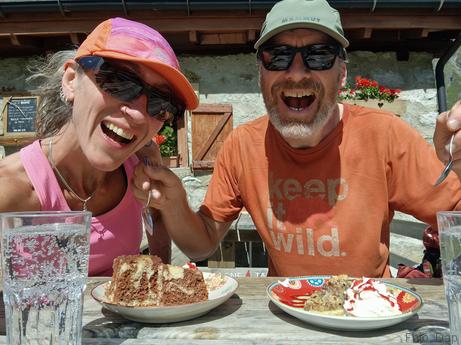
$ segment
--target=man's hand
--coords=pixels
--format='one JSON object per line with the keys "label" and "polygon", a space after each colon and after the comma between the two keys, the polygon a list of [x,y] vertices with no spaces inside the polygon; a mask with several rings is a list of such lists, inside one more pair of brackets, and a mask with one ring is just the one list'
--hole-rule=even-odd
{"label": "man's hand", "polygon": [[437,119],[433,140],[437,156],[444,163],[448,162],[449,158],[449,145],[452,135],[455,135],[453,143],[452,153],[453,155],[453,162],[452,169],[458,176],[461,180],[461,103],[461,99],[453,105],[453,107],[448,111],[440,114]]}

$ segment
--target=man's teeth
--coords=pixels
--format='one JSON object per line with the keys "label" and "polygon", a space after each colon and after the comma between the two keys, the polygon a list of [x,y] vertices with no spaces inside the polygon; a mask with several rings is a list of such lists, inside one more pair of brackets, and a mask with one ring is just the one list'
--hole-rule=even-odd
{"label": "man's teeth", "polygon": [[130,140],[132,139],[134,135],[126,133],[124,130],[118,127],[112,123],[105,123],[104,125],[110,130],[120,136],[128,140]]}
{"label": "man's teeth", "polygon": [[313,92],[305,90],[285,90],[283,93],[285,97],[293,97],[297,98],[306,97],[313,95]]}

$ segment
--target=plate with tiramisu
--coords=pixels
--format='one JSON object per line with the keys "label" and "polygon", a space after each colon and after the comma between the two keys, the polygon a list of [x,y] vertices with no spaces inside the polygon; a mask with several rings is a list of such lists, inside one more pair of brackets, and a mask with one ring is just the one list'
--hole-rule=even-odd
{"label": "plate with tiramisu", "polygon": [[224,275],[202,272],[193,264],[187,264],[181,267],[162,263],[158,257],[146,255],[129,255],[116,258],[113,266],[114,270],[112,279],[95,287],[91,293],[92,297],[107,309],[118,314],[127,319],[145,323],[163,323],[184,321],[198,317],[203,315],[227,301],[234,293],[238,286],[237,280]]}
{"label": "plate with tiramisu", "polygon": [[267,287],[267,293],[272,302],[285,312],[303,321],[318,326],[338,330],[352,330],[357,331],[384,328],[403,322],[417,313],[423,305],[423,299],[419,294],[407,288],[385,281],[369,278],[351,278],[345,275],[337,276],[316,276],[289,278],[273,283]]}

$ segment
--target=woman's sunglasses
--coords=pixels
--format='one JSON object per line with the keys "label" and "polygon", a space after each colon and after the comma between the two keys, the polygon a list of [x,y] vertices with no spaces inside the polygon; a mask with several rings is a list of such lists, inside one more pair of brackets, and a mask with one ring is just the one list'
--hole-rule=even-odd
{"label": "woman's sunglasses", "polygon": [[283,71],[288,70],[292,63],[296,54],[300,51],[305,67],[311,70],[321,71],[331,69],[337,56],[346,61],[346,53],[339,45],[329,44],[314,44],[309,46],[295,47],[288,45],[272,45],[262,46],[258,49],[257,54],[258,59],[261,61],[265,69],[272,71]]}
{"label": "woman's sunglasses", "polygon": [[170,121],[174,118],[182,115],[185,108],[183,104],[169,95],[162,92],[147,84],[137,75],[132,71],[119,65],[114,61],[105,59],[97,56],[86,56],[78,59],[77,62],[84,70],[93,70],[95,75],[95,79],[98,86],[104,91],[118,100],[125,102],[130,102],[145,94],[147,98],[147,111],[150,116],[160,121]]}

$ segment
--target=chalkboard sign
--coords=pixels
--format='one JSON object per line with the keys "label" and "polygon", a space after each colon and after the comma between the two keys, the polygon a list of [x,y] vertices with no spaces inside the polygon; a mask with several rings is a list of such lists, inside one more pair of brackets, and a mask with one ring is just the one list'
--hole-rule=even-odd
{"label": "chalkboard sign", "polygon": [[35,133],[35,121],[39,98],[38,96],[25,96],[23,97],[3,97],[2,113],[4,125],[4,135],[18,135],[31,134]]}

